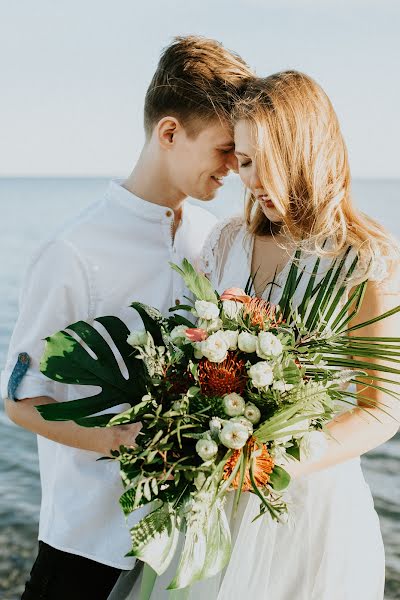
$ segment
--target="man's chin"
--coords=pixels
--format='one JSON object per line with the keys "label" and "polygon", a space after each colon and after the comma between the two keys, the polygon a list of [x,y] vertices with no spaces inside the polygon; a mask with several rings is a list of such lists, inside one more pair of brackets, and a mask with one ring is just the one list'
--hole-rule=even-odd
{"label": "man's chin", "polygon": [[192,198],[205,202],[213,200],[217,196],[218,190],[212,190],[205,193],[197,193],[196,195],[192,195]]}

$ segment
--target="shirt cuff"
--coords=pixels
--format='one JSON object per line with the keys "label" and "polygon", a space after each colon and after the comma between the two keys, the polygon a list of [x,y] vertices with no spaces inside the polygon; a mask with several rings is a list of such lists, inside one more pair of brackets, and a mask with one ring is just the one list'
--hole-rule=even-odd
{"label": "shirt cuff", "polygon": [[[24,376],[15,393],[15,400],[20,400],[25,398],[29,398],[43,396],[48,396],[55,399],[55,382],[40,375],[30,374],[28,371]],[[13,369],[4,369],[1,374],[1,395],[3,399],[8,397],[8,383]]]}

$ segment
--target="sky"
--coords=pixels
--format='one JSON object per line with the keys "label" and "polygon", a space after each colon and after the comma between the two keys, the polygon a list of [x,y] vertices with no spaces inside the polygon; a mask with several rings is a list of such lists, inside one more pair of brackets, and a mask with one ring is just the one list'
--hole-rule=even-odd
{"label": "sky", "polygon": [[241,55],[262,76],[284,69],[294,68],[308,73],[320,83],[331,98],[338,114],[349,150],[352,172],[355,177],[400,178],[398,143],[400,136],[400,3],[393,0],[133,0],[0,0],[0,176],[123,176],[128,174],[137,158],[144,139],[142,121],[143,99],[161,51],[175,35],[196,34],[214,38]]}

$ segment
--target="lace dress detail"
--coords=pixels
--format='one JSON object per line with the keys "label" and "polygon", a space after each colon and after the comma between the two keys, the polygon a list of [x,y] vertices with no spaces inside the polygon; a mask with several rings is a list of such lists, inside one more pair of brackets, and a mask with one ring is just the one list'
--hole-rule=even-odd
{"label": "lace dress detail", "polygon": [[199,259],[198,268],[208,277],[215,287],[217,287],[221,278],[222,272],[229,253],[240,230],[244,225],[244,219],[240,214],[221,221],[214,226],[205,242]]}

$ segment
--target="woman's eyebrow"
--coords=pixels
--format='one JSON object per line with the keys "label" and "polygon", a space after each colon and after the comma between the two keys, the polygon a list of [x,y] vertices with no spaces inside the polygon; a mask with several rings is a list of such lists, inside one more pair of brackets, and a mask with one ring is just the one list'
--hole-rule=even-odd
{"label": "woman's eyebrow", "polygon": [[235,154],[238,155],[245,156],[247,157],[248,155],[242,152],[236,151],[235,150]]}

